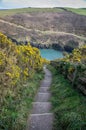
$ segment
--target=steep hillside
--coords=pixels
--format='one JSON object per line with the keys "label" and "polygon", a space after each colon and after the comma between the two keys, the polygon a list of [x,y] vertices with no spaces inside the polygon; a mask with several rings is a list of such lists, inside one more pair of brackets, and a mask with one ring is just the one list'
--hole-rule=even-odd
{"label": "steep hillside", "polygon": [[[37,9],[29,8],[27,9],[9,10],[4,11],[0,11],[0,31],[12,38],[17,40],[18,41],[22,42],[23,41],[29,41],[34,44],[37,44],[38,47],[44,47],[44,44],[47,48],[50,44],[50,46],[53,44],[57,45],[57,50],[58,49],[61,48],[61,50],[64,50],[64,46],[67,44],[68,45],[71,40],[75,45],[77,43],[76,47],[77,46],[78,46],[85,43],[86,39],[85,37],[86,35],[86,16],[79,15],[72,12],[66,9],[62,8],[63,9],[58,8],[48,9]],[[59,44],[60,46],[59,48],[58,46]]]}

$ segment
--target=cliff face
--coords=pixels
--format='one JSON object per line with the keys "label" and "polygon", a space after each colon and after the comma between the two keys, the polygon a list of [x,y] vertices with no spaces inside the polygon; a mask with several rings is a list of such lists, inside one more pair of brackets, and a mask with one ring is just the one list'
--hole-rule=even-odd
{"label": "cliff face", "polygon": [[[82,16],[68,11],[62,11],[60,12],[41,12],[17,13],[13,15],[4,16],[3,18],[0,18],[0,31],[11,37],[19,42],[25,41],[29,41],[33,44],[39,47],[48,47],[54,44],[54,47],[58,46],[57,50],[59,48],[64,49],[64,48],[68,49],[69,47],[73,48],[78,46],[84,44],[86,40],[85,35],[86,37],[86,16]],[[67,47],[64,46],[67,45]],[[72,41],[71,43],[69,42]],[[59,46],[61,47],[58,47]]]}

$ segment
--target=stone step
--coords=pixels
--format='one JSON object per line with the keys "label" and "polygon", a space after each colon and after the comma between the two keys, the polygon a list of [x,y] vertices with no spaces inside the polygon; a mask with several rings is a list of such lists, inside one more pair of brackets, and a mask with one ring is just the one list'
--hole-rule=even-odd
{"label": "stone step", "polygon": [[51,113],[47,113],[43,114],[31,114],[30,116],[30,120],[29,118],[30,122],[29,121],[27,122],[31,125],[27,126],[27,129],[25,130],[52,130],[53,122],[53,114]]}
{"label": "stone step", "polygon": [[50,86],[51,82],[49,81],[45,80],[40,83],[42,84],[49,84]]}
{"label": "stone step", "polygon": [[45,77],[43,81],[44,82],[48,82],[48,83],[52,81],[52,79],[48,77]]}
{"label": "stone step", "polygon": [[49,92],[49,87],[40,87],[39,92],[44,93],[45,93]]}
{"label": "stone step", "polygon": [[32,114],[36,114],[49,113],[51,109],[51,103],[47,102],[33,102],[33,105]]}
{"label": "stone step", "polygon": [[51,83],[47,81],[43,81],[42,84],[49,86],[50,86]]}
{"label": "stone step", "polygon": [[49,76],[46,76],[43,81],[45,81],[49,82],[53,79],[48,77]]}
{"label": "stone step", "polygon": [[39,86],[42,87],[49,87],[50,89],[50,83],[41,82],[43,83]]}
{"label": "stone step", "polygon": [[45,76],[44,80],[51,81],[52,79],[51,75],[45,75]]}
{"label": "stone step", "polygon": [[49,93],[38,93],[35,98],[35,102],[48,102],[51,96],[51,94]]}

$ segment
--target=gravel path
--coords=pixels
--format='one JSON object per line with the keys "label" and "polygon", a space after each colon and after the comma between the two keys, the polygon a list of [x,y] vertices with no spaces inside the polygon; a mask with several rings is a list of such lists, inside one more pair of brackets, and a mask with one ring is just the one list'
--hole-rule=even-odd
{"label": "gravel path", "polygon": [[32,113],[31,113],[29,118],[28,121],[26,130],[52,130],[53,122],[53,113],[51,113],[51,103],[49,101],[51,96],[51,92],[50,94],[49,89],[52,81],[52,77],[51,73],[46,67],[45,65],[44,68],[45,75],[44,79],[42,81],[38,92],[33,103],[33,106]]}

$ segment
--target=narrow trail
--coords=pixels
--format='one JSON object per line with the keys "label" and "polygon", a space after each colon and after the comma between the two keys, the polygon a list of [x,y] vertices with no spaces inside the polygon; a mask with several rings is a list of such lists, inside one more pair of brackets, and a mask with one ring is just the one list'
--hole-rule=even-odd
{"label": "narrow trail", "polygon": [[41,83],[40,87],[33,103],[32,113],[31,113],[27,122],[27,126],[26,130],[52,130],[53,122],[53,113],[51,113],[51,103],[49,102],[50,96],[51,98],[51,95],[49,91],[50,86],[52,81],[52,77],[51,73],[46,67],[45,65],[44,68],[45,76]]}
{"label": "narrow trail", "polygon": [[[35,29],[34,31],[42,34],[53,34],[62,35],[66,35],[73,36],[82,40],[86,40],[86,37],[77,35],[76,34],[64,32],[56,31],[49,30],[43,31]],[[25,27],[21,25],[17,25],[16,23],[11,23],[13,22],[6,21],[2,19],[0,19],[0,22],[3,23],[7,24],[11,26],[12,26],[23,29],[24,30],[29,31],[33,31],[33,29],[30,29]]]}

